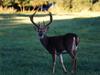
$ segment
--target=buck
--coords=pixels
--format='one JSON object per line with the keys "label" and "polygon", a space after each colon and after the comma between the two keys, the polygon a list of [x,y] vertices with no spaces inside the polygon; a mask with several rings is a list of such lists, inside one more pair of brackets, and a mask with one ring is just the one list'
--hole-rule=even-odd
{"label": "buck", "polygon": [[62,67],[65,73],[66,71],[67,73],[67,70],[63,62],[63,59],[62,54],[65,54],[65,52],[69,54],[71,56],[72,60],[72,73],[75,73],[76,71],[77,66],[76,61],[77,58],[76,53],[79,42],[79,37],[74,33],[68,33],[64,35],[56,36],[47,36],[46,33],[50,24],[51,24],[53,19],[52,20],[52,16],[51,12],[49,12],[50,20],[50,22],[46,24],[45,23],[44,21],[41,25],[41,23],[36,24],[34,21],[34,17],[36,13],[37,12],[33,13],[30,17],[31,22],[34,24],[36,29],[35,30],[37,31],[39,39],[40,39],[40,41],[42,44],[52,56],[53,62],[53,67],[52,71],[54,75],[55,71],[56,59],[57,56],[59,56]]}

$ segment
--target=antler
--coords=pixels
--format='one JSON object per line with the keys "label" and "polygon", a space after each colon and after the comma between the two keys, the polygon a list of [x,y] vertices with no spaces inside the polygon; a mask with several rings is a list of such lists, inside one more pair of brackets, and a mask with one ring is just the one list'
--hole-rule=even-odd
{"label": "antler", "polygon": [[50,25],[52,22],[52,16],[51,11],[50,13],[49,11],[50,21],[46,26]]}
{"label": "antler", "polygon": [[35,23],[33,18],[36,13],[36,10],[35,13],[33,13],[30,17],[31,22],[37,27],[39,26]]}
{"label": "antler", "polygon": [[[36,10],[35,13],[33,13],[30,17],[31,22],[37,27],[39,26],[35,23],[33,18],[36,13]],[[51,21],[47,24],[45,25],[47,26],[51,24],[52,22],[52,16],[51,12],[49,12],[50,20]]]}

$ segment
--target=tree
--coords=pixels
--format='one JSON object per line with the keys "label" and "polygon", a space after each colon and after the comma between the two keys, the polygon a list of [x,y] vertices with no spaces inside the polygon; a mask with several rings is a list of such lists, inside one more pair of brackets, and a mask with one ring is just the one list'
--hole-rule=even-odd
{"label": "tree", "polygon": [[26,5],[31,1],[29,0],[16,0],[17,4],[18,3],[21,10],[22,11],[24,11],[25,5]]}
{"label": "tree", "polygon": [[2,6],[3,1],[1,0],[0,1],[0,6]]}
{"label": "tree", "polygon": [[10,5],[11,5],[11,0],[2,0],[2,6],[6,7]]}
{"label": "tree", "polygon": [[100,0],[91,0],[91,3],[94,4]]}

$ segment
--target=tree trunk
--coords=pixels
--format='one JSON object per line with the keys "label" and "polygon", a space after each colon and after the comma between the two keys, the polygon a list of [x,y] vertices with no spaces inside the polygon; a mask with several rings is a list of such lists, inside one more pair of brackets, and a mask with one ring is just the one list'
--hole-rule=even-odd
{"label": "tree trunk", "polygon": [[69,7],[70,9],[73,8],[72,3],[73,0],[70,0],[70,1],[69,5],[70,3]]}

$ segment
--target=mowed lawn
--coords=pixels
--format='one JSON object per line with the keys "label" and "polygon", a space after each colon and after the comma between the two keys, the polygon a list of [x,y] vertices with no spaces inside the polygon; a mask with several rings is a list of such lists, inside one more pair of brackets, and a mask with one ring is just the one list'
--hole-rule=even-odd
{"label": "mowed lawn", "polygon": [[[4,14],[0,14],[0,75],[52,75],[52,60],[51,56],[43,47],[38,39],[36,32],[35,32],[31,23],[27,23],[26,21],[30,22],[29,21],[29,19],[25,20],[25,22],[22,22],[22,19],[17,19],[14,17],[28,17],[29,15]],[[52,24],[51,23],[50,28],[48,32],[48,36],[61,35],[65,34],[69,32],[73,32],[77,34],[80,38],[80,42],[79,47],[77,51],[77,63],[78,68],[77,75],[100,75],[100,17],[96,17],[94,18],[78,18],[59,20],[54,20]],[[62,71],[62,68],[60,62],[59,64],[59,59],[57,62],[55,75],[67,75],[71,75],[70,70],[71,72],[71,60],[69,55],[65,53],[64,58],[64,62],[66,65],[68,69],[68,73],[66,74]]]}

